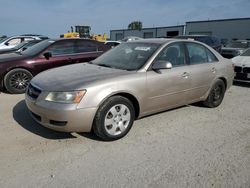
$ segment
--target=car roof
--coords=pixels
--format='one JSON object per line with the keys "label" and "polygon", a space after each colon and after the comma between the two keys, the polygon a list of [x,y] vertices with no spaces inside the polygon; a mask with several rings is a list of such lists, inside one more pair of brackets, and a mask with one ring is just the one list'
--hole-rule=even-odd
{"label": "car roof", "polygon": [[181,39],[169,38],[171,39],[167,38],[153,38],[149,39],[144,39],[128,42],[131,43],[150,43],[159,44],[163,44],[175,41],[188,41],[186,40]]}
{"label": "car roof", "polygon": [[97,42],[101,43],[98,41],[90,39],[78,38],[57,38],[55,39],[46,39],[46,41],[52,41],[56,42],[57,41],[71,41],[69,40],[76,41],[86,41]]}

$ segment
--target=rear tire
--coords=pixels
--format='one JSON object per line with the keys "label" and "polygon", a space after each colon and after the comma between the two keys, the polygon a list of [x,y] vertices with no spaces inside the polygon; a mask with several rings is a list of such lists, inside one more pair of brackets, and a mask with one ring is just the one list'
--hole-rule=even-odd
{"label": "rear tire", "polygon": [[28,71],[24,69],[18,68],[10,71],[5,75],[4,80],[4,85],[7,91],[12,94],[20,94],[25,92],[28,85],[30,81],[33,77],[33,75]]}
{"label": "rear tire", "polygon": [[93,130],[95,134],[103,140],[107,141],[111,141],[119,139],[123,137],[128,133],[132,126],[135,118],[135,111],[133,105],[128,99],[121,96],[114,96],[109,98],[100,106],[100,107],[97,112],[93,123]]}
{"label": "rear tire", "polygon": [[204,105],[210,108],[214,108],[219,106],[222,102],[224,97],[225,91],[226,90],[224,82],[221,80],[220,79],[216,80],[216,81],[212,87],[210,92],[207,98],[203,103],[203,105]]}

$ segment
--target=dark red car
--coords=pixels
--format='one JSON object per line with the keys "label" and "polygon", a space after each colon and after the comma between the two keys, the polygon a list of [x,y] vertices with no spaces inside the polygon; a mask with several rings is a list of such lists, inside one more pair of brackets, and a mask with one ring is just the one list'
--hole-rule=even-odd
{"label": "dark red car", "polygon": [[[107,46],[102,43],[93,40],[83,39],[61,39],[53,40],[50,39],[43,41],[24,51],[19,53],[15,53],[7,54],[0,55],[0,89],[6,89],[10,93],[16,94],[20,93],[24,93],[32,77],[41,72],[48,69],[61,66],[66,65],[83,62],[87,62],[92,60],[96,58],[102,54],[109,49]],[[67,74],[65,71],[65,75]]]}

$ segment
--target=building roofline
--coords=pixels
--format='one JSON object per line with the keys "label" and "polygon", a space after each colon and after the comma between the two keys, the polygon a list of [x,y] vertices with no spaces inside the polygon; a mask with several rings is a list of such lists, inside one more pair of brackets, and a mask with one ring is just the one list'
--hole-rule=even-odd
{"label": "building roofline", "polygon": [[190,21],[186,22],[186,24],[189,23],[196,23],[211,22],[215,22],[230,21],[245,20],[250,20],[250,17],[246,18],[238,18],[224,19],[210,20],[196,21]]}
{"label": "building roofline", "polygon": [[[184,28],[185,25],[176,25],[178,26],[173,26],[159,27],[154,27],[142,28],[141,30],[157,29],[171,28],[182,27]],[[110,32],[117,31],[136,31],[138,30],[130,29],[118,29],[116,30],[110,30]]]}

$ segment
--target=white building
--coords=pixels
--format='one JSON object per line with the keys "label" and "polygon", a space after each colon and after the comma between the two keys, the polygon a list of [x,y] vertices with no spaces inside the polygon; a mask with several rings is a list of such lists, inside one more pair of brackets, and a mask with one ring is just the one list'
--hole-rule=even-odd
{"label": "white building", "polygon": [[180,35],[182,35],[184,31],[184,25],[179,25],[181,26],[162,27],[148,28],[144,28],[140,30],[130,30],[126,29],[116,30],[111,30],[110,33],[110,39],[113,40],[120,40],[128,36],[135,36],[143,38],[151,38],[168,37],[172,37]]}

